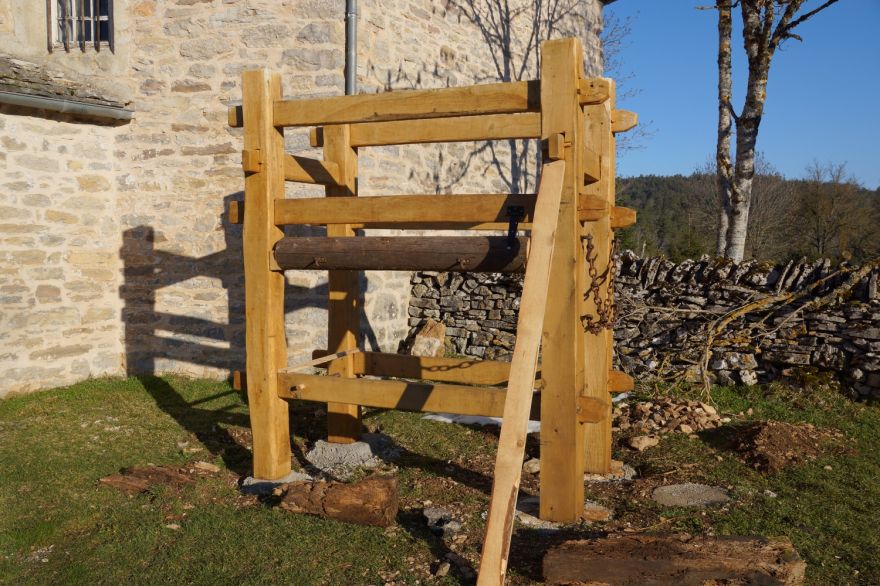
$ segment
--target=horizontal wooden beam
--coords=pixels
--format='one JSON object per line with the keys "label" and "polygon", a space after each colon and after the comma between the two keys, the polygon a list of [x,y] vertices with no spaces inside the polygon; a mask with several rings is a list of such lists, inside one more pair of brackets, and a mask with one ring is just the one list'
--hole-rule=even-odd
{"label": "horizontal wooden beam", "polygon": [[285,180],[303,183],[331,186],[336,186],[340,184],[340,169],[336,163],[329,161],[323,161],[306,157],[296,156],[285,154],[284,161],[284,170]]}
{"label": "horizontal wooden beam", "polygon": [[227,118],[228,126],[238,128],[243,127],[243,112],[242,105],[236,105],[232,106],[228,106]]}
{"label": "horizontal wooden beam", "polygon": [[[408,120],[355,124],[351,125],[351,144],[355,147],[414,144],[539,138],[541,133],[540,113],[527,112],[523,113],[438,118],[427,124],[418,120]],[[316,133],[315,142],[320,142]]]}
{"label": "horizontal wooden beam", "polygon": [[381,93],[298,100],[275,101],[273,123],[275,127],[307,126],[450,117],[539,111],[539,81],[485,84],[463,87],[435,89],[394,91]]}
{"label": "horizontal wooden beam", "polygon": [[464,223],[500,222],[506,224],[511,214],[522,213],[521,220],[530,223],[536,199],[534,194],[494,195],[398,195],[349,198],[309,198],[276,200],[274,217],[276,225],[299,224],[354,224],[381,222],[386,224],[403,223],[429,223],[433,222]]}
{"label": "horizontal wooden beam", "polygon": [[[433,412],[498,417],[502,416],[506,392],[504,388],[441,384],[392,380],[357,379],[296,373],[278,373],[279,396],[284,399],[353,404],[369,407],[421,412]],[[533,418],[540,418],[536,412],[538,401],[533,401]]]}
{"label": "horizontal wooden beam", "polygon": [[380,237],[288,237],[277,241],[274,250],[274,259],[281,270],[313,269],[326,270],[426,270],[464,272],[524,272],[528,251],[528,238],[520,237],[510,240],[506,237],[480,236],[414,236]]}
{"label": "horizontal wooden beam", "polygon": [[611,114],[611,128],[613,133],[619,133],[628,131],[635,127],[638,123],[638,115],[634,112],[614,109]]}
{"label": "horizontal wooden beam", "polygon": [[578,93],[578,99],[581,106],[599,104],[604,102],[610,98],[612,90],[611,86],[612,82],[607,78],[587,78],[579,80]]}

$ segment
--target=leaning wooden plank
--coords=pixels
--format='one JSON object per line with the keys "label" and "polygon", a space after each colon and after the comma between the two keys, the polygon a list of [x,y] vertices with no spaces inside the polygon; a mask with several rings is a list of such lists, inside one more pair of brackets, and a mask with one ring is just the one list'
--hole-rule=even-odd
{"label": "leaning wooden plank", "polygon": [[[334,352],[342,352],[358,348],[358,335],[363,304],[363,297],[360,290],[358,272],[349,270],[335,270],[328,272],[328,349]],[[357,150],[351,146],[349,125],[337,125],[327,128],[324,135],[325,140],[324,157],[326,163],[335,164],[338,168],[337,185],[328,185],[325,190],[329,200],[346,201],[357,196]],[[351,443],[359,439],[361,431],[361,408],[357,405],[333,400],[328,403],[328,442]],[[330,362],[328,371],[337,376],[351,378],[355,376],[353,354]],[[355,231],[349,224],[339,223],[327,227],[327,236],[342,240],[353,239]]]}
{"label": "leaning wooden plank", "polygon": [[[410,411],[420,411],[501,417],[503,413],[506,391],[502,388],[427,383],[423,382],[391,380],[351,379],[328,376],[283,372],[277,374],[280,398],[321,402],[333,400],[341,403],[356,404],[369,407]],[[530,414],[531,400],[530,394],[526,412]]]}
{"label": "leaning wooden plank", "polygon": [[404,223],[427,223],[436,222],[461,223],[508,222],[511,214],[522,213],[521,220],[530,223],[535,204],[535,194],[473,194],[469,195],[396,195],[350,198],[343,199],[318,197],[280,200],[275,203],[275,221],[276,225],[301,224],[360,224],[378,222],[385,224]]}
{"label": "leaning wooden plank", "polygon": [[273,222],[273,202],[284,196],[283,157],[284,140],[283,132],[271,124],[271,109],[273,101],[281,98],[281,79],[277,74],[270,75],[263,69],[243,73],[244,148],[251,151],[258,150],[262,152],[262,164],[260,172],[245,174],[245,214],[243,232],[245,292],[246,362],[248,377],[247,390],[253,441],[254,477],[273,480],[284,476],[291,471],[290,433],[287,404],[278,398],[276,371],[288,362],[284,326],[284,275],[270,270],[270,251],[284,233]]}
{"label": "leaning wooden plank", "polygon": [[409,90],[314,99],[276,101],[274,107],[274,123],[276,127],[307,126],[417,119],[538,111],[539,82],[510,82],[451,88],[420,90]]}
{"label": "leaning wooden plank", "polygon": [[525,275],[517,328],[517,337],[513,355],[496,460],[493,487],[482,553],[478,583],[482,586],[502,586],[506,571],[513,523],[520,481],[539,350],[547,295],[550,285],[550,270],[555,241],[566,162],[558,160],[543,167],[533,230],[529,264]]}
{"label": "leaning wooden plank", "polygon": [[600,539],[566,542],[550,550],[544,557],[543,576],[549,584],[575,584],[580,583],[614,585],[635,584],[675,584],[679,586],[700,586],[706,584],[761,584],[771,586],[794,586],[803,584],[806,566],[788,538],[767,539],[755,537],[694,537],[687,535],[611,535]]}
{"label": "leaning wooden plank", "polygon": [[428,237],[414,236],[380,237],[367,236],[354,238],[340,237],[288,237],[281,240],[275,246],[274,257],[279,267],[284,270],[310,269],[327,270],[401,270],[405,271],[424,270],[466,272],[522,272],[525,266],[529,239],[524,237],[510,239],[500,236],[446,236]]}
{"label": "leaning wooden plank", "polygon": [[437,119],[428,124],[417,120],[409,120],[356,124],[352,125],[352,143],[355,147],[431,143],[540,138],[540,113],[497,114],[474,117],[470,116]]}
{"label": "leaning wooden plank", "polygon": [[331,161],[324,161],[286,154],[284,161],[284,168],[285,180],[304,183],[331,186],[342,185],[339,165]]}
{"label": "leaning wooden plank", "polygon": [[287,367],[282,370],[284,372],[293,372],[307,368],[322,365],[332,361],[352,355],[361,351],[356,348],[347,350],[327,355],[307,361],[301,362]]}
{"label": "leaning wooden plank", "polygon": [[282,509],[297,513],[303,513],[350,523],[382,527],[389,527],[395,523],[399,506],[398,481],[393,477],[375,475],[358,482],[349,484],[337,482],[314,481],[292,482],[282,489],[281,499],[278,506]]}

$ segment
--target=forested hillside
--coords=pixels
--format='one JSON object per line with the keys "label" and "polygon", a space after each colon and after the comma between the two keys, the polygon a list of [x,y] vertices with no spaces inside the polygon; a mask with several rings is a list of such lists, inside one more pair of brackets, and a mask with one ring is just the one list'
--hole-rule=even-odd
{"label": "forested hillside", "polygon": [[[774,174],[756,175],[745,257],[779,261],[800,257],[863,260],[880,255],[880,190],[867,190],[847,179],[842,167],[831,166],[823,167],[815,166],[808,170],[808,178],[793,180]],[[636,225],[618,233],[622,246],[642,255],[662,254],[675,261],[715,253],[717,209],[713,174],[695,173],[689,176],[643,176],[618,179],[617,203],[638,210],[638,221]]]}

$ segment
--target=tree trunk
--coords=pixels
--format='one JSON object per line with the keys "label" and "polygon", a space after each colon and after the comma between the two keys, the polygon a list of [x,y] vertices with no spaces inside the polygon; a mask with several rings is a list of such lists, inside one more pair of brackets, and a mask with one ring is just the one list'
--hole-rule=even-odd
{"label": "tree trunk", "polygon": [[722,0],[718,5],[719,16],[718,21],[718,122],[716,152],[716,189],[719,203],[717,228],[716,255],[723,256],[726,252],[727,234],[729,223],[732,184],[731,179],[732,166],[730,158],[732,123],[731,104],[732,92],[731,56],[732,20],[730,0]]}
{"label": "tree trunk", "polygon": [[372,476],[362,481],[351,484],[317,481],[296,482],[289,484],[279,506],[283,509],[299,513],[305,513],[357,524],[387,527],[394,524],[398,509],[398,483],[395,477]]}

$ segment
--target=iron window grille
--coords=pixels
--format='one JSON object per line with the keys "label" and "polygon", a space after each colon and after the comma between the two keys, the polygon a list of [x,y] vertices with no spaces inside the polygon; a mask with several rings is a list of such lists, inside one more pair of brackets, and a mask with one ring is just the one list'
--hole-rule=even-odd
{"label": "iron window grille", "polygon": [[67,52],[78,46],[84,53],[89,45],[99,52],[104,47],[109,47],[111,52],[115,51],[113,29],[113,0],[47,0],[47,29],[48,49],[50,53],[60,46]]}

